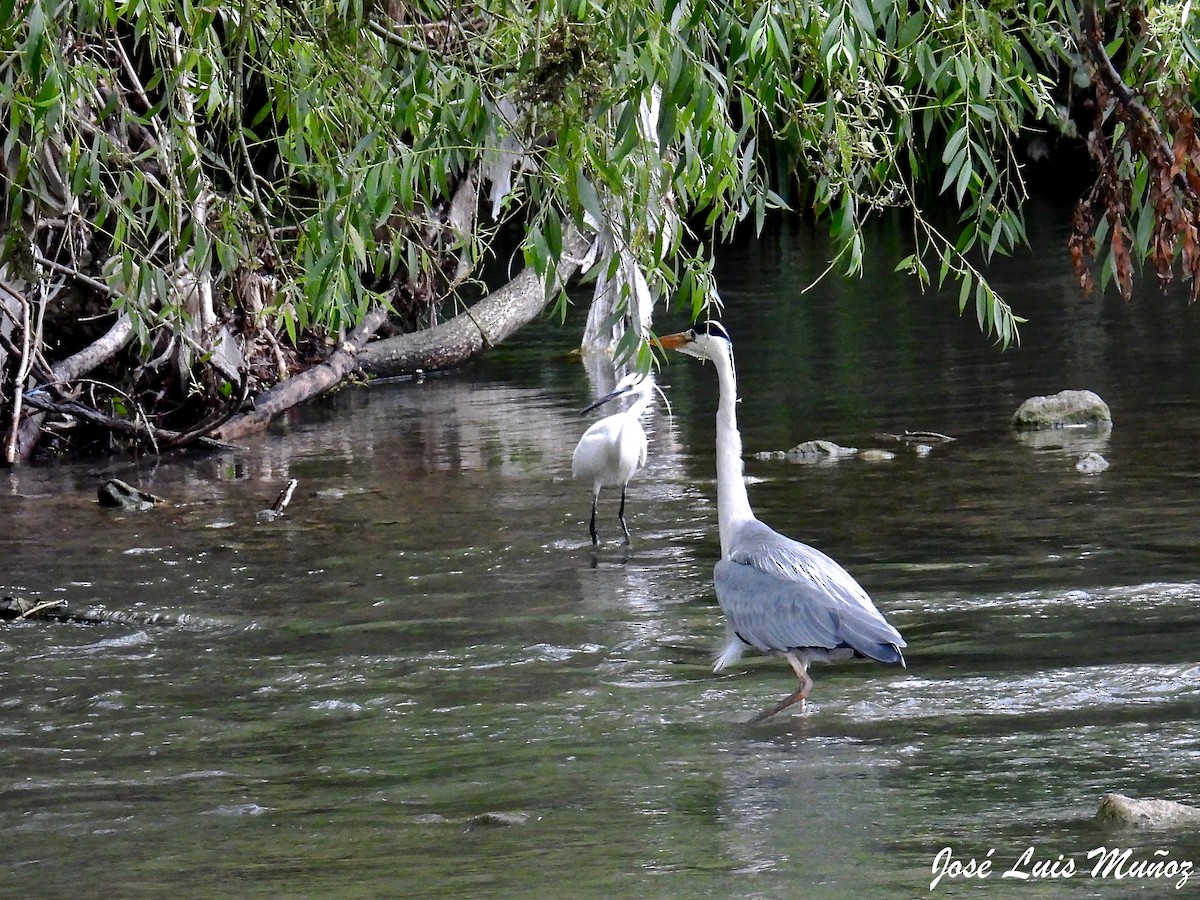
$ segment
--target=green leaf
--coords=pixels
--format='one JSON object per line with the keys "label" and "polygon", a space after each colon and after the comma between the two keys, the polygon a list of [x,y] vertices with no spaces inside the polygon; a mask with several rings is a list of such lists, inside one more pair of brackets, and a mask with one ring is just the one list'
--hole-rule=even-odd
{"label": "green leaf", "polygon": [[966,141],[969,135],[968,129],[964,124],[951,134],[944,147],[941,156],[942,161],[950,165],[953,158],[965,147]]}
{"label": "green leaf", "polygon": [[347,223],[345,227],[345,233],[353,254],[354,260],[359,266],[365,266],[367,259],[366,245],[360,232],[351,224]]}
{"label": "green leaf", "polygon": [[556,211],[552,208],[547,210],[545,221],[545,246],[549,257],[555,260],[560,259],[562,252],[562,233],[561,222]]}
{"label": "green leaf", "polygon": [[576,173],[576,187],[579,200],[584,209],[596,223],[603,223],[605,219],[603,208],[594,186],[581,170]]}
{"label": "green leaf", "polygon": [[960,171],[956,185],[956,196],[959,203],[962,203],[968,187],[975,173],[969,162],[965,161]]}
{"label": "green leaf", "polygon": [[919,9],[907,17],[897,33],[896,42],[897,49],[905,49],[914,43],[921,34],[926,22],[926,18],[923,10]]}

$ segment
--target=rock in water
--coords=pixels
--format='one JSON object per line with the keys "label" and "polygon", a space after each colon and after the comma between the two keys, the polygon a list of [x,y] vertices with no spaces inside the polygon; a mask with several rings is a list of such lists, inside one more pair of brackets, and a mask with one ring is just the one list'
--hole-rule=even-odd
{"label": "rock in water", "polygon": [[1088,452],[1078,460],[1075,467],[1080,473],[1089,475],[1098,474],[1106,470],[1109,466],[1108,462],[1101,454],[1094,452]]}
{"label": "rock in water", "polygon": [[482,813],[472,816],[467,820],[469,825],[496,827],[511,827],[527,824],[530,818],[529,814],[524,812],[514,812],[494,811]]}
{"label": "rock in water", "polygon": [[1099,823],[1152,829],[1182,826],[1194,827],[1200,823],[1200,809],[1171,801],[1161,800],[1141,800],[1115,793],[1110,793],[1103,796],[1095,818]]}
{"label": "rock in water", "polygon": [[1013,427],[1020,429],[1042,429],[1084,426],[1111,427],[1112,419],[1109,407],[1097,394],[1088,390],[1065,390],[1053,395],[1032,397],[1023,402],[1014,414],[1012,421]]}
{"label": "rock in water", "polygon": [[843,447],[833,442],[825,440],[810,440],[797,445],[786,452],[786,459],[793,461],[806,461],[828,459],[836,459],[854,456],[858,453],[857,448]]}
{"label": "rock in water", "polygon": [[165,503],[164,499],[151,493],[140,490],[119,479],[110,478],[98,487],[98,501],[100,505],[135,511],[147,510],[158,504]]}

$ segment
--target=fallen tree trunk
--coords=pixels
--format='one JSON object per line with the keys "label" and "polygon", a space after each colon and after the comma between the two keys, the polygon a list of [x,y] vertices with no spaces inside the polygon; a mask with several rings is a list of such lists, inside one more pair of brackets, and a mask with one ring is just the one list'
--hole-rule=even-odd
{"label": "fallen tree trunk", "polygon": [[[457,316],[428,329],[379,341],[367,347],[358,357],[358,366],[367,376],[392,377],[448,368],[462,364],[500,343],[543,311],[554,293],[545,289],[544,281],[533,268],[527,268],[512,280]],[[577,272],[593,240],[571,227],[564,238],[561,260],[556,275],[559,282],[565,282]]]}
{"label": "fallen tree trunk", "polygon": [[[529,267],[508,283],[454,318],[431,328],[366,345],[368,340],[381,327],[387,316],[382,307],[374,308],[324,363],[279,384],[256,399],[254,410],[230,420],[211,434],[218,440],[229,441],[264,429],[275,416],[333,388],[356,368],[372,377],[389,377],[442,369],[462,364],[507,338],[544,309],[553,293],[545,289],[544,280]],[[560,284],[577,273],[592,240],[572,228],[564,238],[563,253],[556,276]]]}
{"label": "fallen tree trunk", "polygon": [[281,413],[321,394],[335,386],[354,370],[356,359],[365,344],[386,320],[387,313],[383,307],[373,307],[367,314],[362,322],[347,335],[339,347],[323,362],[290,379],[285,380],[256,398],[253,411],[232,418],[211,433],[217,440],[228,441],[265,429],[271,420]]}
{"label": "fallen tree trunk", "polygon": [[[543,311],[554,293],[534,269],[529,267],[511,281],[459,315],[432,328],[367,345],[369,340],[388,318],[384,307],[373,307],[326,360],[256,397],[252,411],[230,416],[242,401],[247,383],[243,380],[243,394],[219,413],[185,433],[167,432],[105,416],[69,400],[29,395],[26,401],[40,411],[24,419],[17,444],[17,460],[28,459],[36,444],[45,410],[71,414],[116,432],[151,440],[156,450],[181,446],[202,438],[228,442],[265,429],[275,417],[334,388],[357,369],[376,377],[403,375],[452,367],[466,362],[506,339]],[[42,374],[49,386],[74,381],[121,350],[133,335],[129,316],[121,316],[113,328],[93,345]],[[579,271],[592,240],[571,228],[565,237],[560,263],[554,276],[559,285]]]}

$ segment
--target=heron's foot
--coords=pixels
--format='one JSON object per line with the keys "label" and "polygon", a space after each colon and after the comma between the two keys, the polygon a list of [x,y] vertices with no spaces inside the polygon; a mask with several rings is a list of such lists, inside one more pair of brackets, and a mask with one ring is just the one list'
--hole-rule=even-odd
{"label": "heron's foot", "polygon": [[807,688],[803,688],[796,691],[778,703],[760,712],[744,724],[751,725],[757,724],[768,719],[787,708],[798,703],[803,707],[807,693]]}
{"label": "heron's foot", "polygon": [[775,705],[764,710],[748,721],[747,725],[757,724],[771,717],[792,705],[798,703],[803,707],[807,696],[813,685],[812,679],[808,676],[806,665],[792,654],[788,657],[799,677],[798,689]]}

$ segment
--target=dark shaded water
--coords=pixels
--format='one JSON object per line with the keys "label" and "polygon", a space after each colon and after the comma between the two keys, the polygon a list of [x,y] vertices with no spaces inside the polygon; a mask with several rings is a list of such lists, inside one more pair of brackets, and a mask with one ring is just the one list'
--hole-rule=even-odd
{"label": "dark shaded water", "polygon": [[[1200,863],[1195,832],[1105,832],[1089,822],[1106,790],[1200,804],[1200,598],[1195,549],[1200,536],[1199,310],[1146,289],[1135,304],[1076,297],[1056,232],[1043,228],[1040,253],[999,265],[995,280],[1029,322],[1020,348],[999,354],[946,296],[919,297],[883,267],[859,281],[831,280],[800,297],[822,264],[812,236],[788,230],[731,249],[719,276],[737,349],[746,451],[780,450],[812,437],[871,448],[875,432],[930,429],[960,438],[922,458],[902,447],[893,461],[812,466],[750,459],[751,499],[764,521],[828,551],[855,574],[909,641],[908,670],[865,665],[818,669],[809,710],[748,728],[738,722],[793,688],[786,665],[756,657],[717,677],[709,665],[723,631],[709,582],[717,548],[713,480],[712,370],[678,356],[663,373],[675,415],[653,414],[650,464],[629,489],[633,548],[620,547],[612,499],[602,507],[600,552],[587,543],[587,488],[570,481],[570,453],[586,422],[574,413],[592,395],[579,364],[564,357],[579,332],[539,324],[468,373],[345,392],[294,416],[241,452],[141,466],[64,467],[7,473],[0,502],[0,592],[199,617],[183,627],[8,625],[0,633],[0,738],[0,894],[7,896],[595,896],[914,897],[928,894],[939,849],[995,862],[987,881],[941,880],[934,895],[1049,897],[1165,896],[1179,879],[1091,878],[1087,852],[1099,846],[1130,848],[1136,858]],[[1087,386],[1109,401],[1117,425],[1100,447],[1112,468],[1089,478],[1073,468],[1084,445],[1018,441],[1006,421],[1026,395]],[[176,501],[166,510],[123,516],[96,506],[95,484],[112,473]],[[1074,862],[1073,878],[1001,879],[1028,847],[1036,860]],[[301,485],[283,520],[255,521],[288,477]]]}

